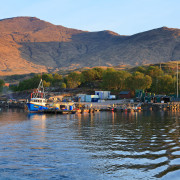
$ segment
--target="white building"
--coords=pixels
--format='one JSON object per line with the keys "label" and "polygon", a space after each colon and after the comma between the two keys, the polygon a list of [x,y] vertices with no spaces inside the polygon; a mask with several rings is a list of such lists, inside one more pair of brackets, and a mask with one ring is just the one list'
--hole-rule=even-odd
{"label": "white building", "polygon": [[98,95],[100,97],[98,98],[102,100],[105,99],[109,99],[110,95],[110,91],[95,91],[95,95]]}

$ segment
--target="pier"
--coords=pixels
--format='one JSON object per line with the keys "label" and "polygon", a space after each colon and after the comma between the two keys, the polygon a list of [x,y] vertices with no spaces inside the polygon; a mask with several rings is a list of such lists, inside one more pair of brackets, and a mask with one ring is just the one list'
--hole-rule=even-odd
{"label": "pier", "polygon": [[[167,111],[180,111],[180,102],[157,103],[152,103],[132,102],[128,101],[130,100],[125,99],[123,100],[108,100],[104,102],[77,102],[71,103],[73,102],[66,102],[67,108],[63,109],[59,108],[59,107],[63,106],[57,105],[58,109],[55,107],[50,108],[46,110],[41,110],[37,111],[40,113],[51,114],[62,114],[89,113],[93,113],[101,111],[105,111],[122,112],[130,112],[149,111],[160,111],[158,110]],[[1,102],[0,104],[0,108],[5,109],[10,108],[27,109],[26,106],[26,102],[13,102],[3,101],[3,103]],[[72,109],[71,109],[67,107],[71,105],[74,104],[74,105]]]}

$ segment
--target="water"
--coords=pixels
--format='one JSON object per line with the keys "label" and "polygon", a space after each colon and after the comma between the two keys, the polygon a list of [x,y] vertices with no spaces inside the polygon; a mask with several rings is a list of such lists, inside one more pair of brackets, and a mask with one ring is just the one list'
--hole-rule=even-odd
{"label": "water", "polygon": [[99,179],[121,179],[125,180],[136,179],[179,179],[180,175],[180,114],[173,112],[155,112],[125,113],[99,112],[92,115],[88,114],[80,115],[47,115],[31,114],[18,110],[0,111],[0,179],[35,179],[40,180],[51,179],[80,180],[88,179],[92,180]]}

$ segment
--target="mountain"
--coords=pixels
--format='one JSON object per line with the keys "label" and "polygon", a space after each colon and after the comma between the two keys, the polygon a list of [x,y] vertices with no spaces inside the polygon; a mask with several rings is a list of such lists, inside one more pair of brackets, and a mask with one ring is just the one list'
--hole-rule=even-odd
{"label": "mountain", "polygon": [[140,33],[130,36],[123,36],[111,31],[89,32],[68,28],[58,25],[54,25],[48,22],[46,22],[34,17],[17,17],[15,18],[4,19],[0,20],[0,75],[24,74],[46,72],[50,70],[67,69],[74,69],[83,67],[106,66],[115,66],[125,64],[133,65],[138,65],[172,61],[180,59],[180,29],[175,29],[164,27]]}

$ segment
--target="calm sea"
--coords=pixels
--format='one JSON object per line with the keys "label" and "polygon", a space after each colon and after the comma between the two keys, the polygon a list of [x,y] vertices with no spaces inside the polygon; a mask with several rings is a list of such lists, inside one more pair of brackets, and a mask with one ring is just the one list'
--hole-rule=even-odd
{"label": "calm sea", "polygon": [[0,110],[0,179],[13,179],[24,180],[29,179],[44,180],[48,179],[79,180],[83,180],[120,179],[124,180],[139,179],[165,179],[180,180],[180,113],[174,112],[165,112],[161,111],[157,112],[121,113],[103,112],[98,112],[94,114],[55,115],[33,114],[29,114],[20,110]]}

